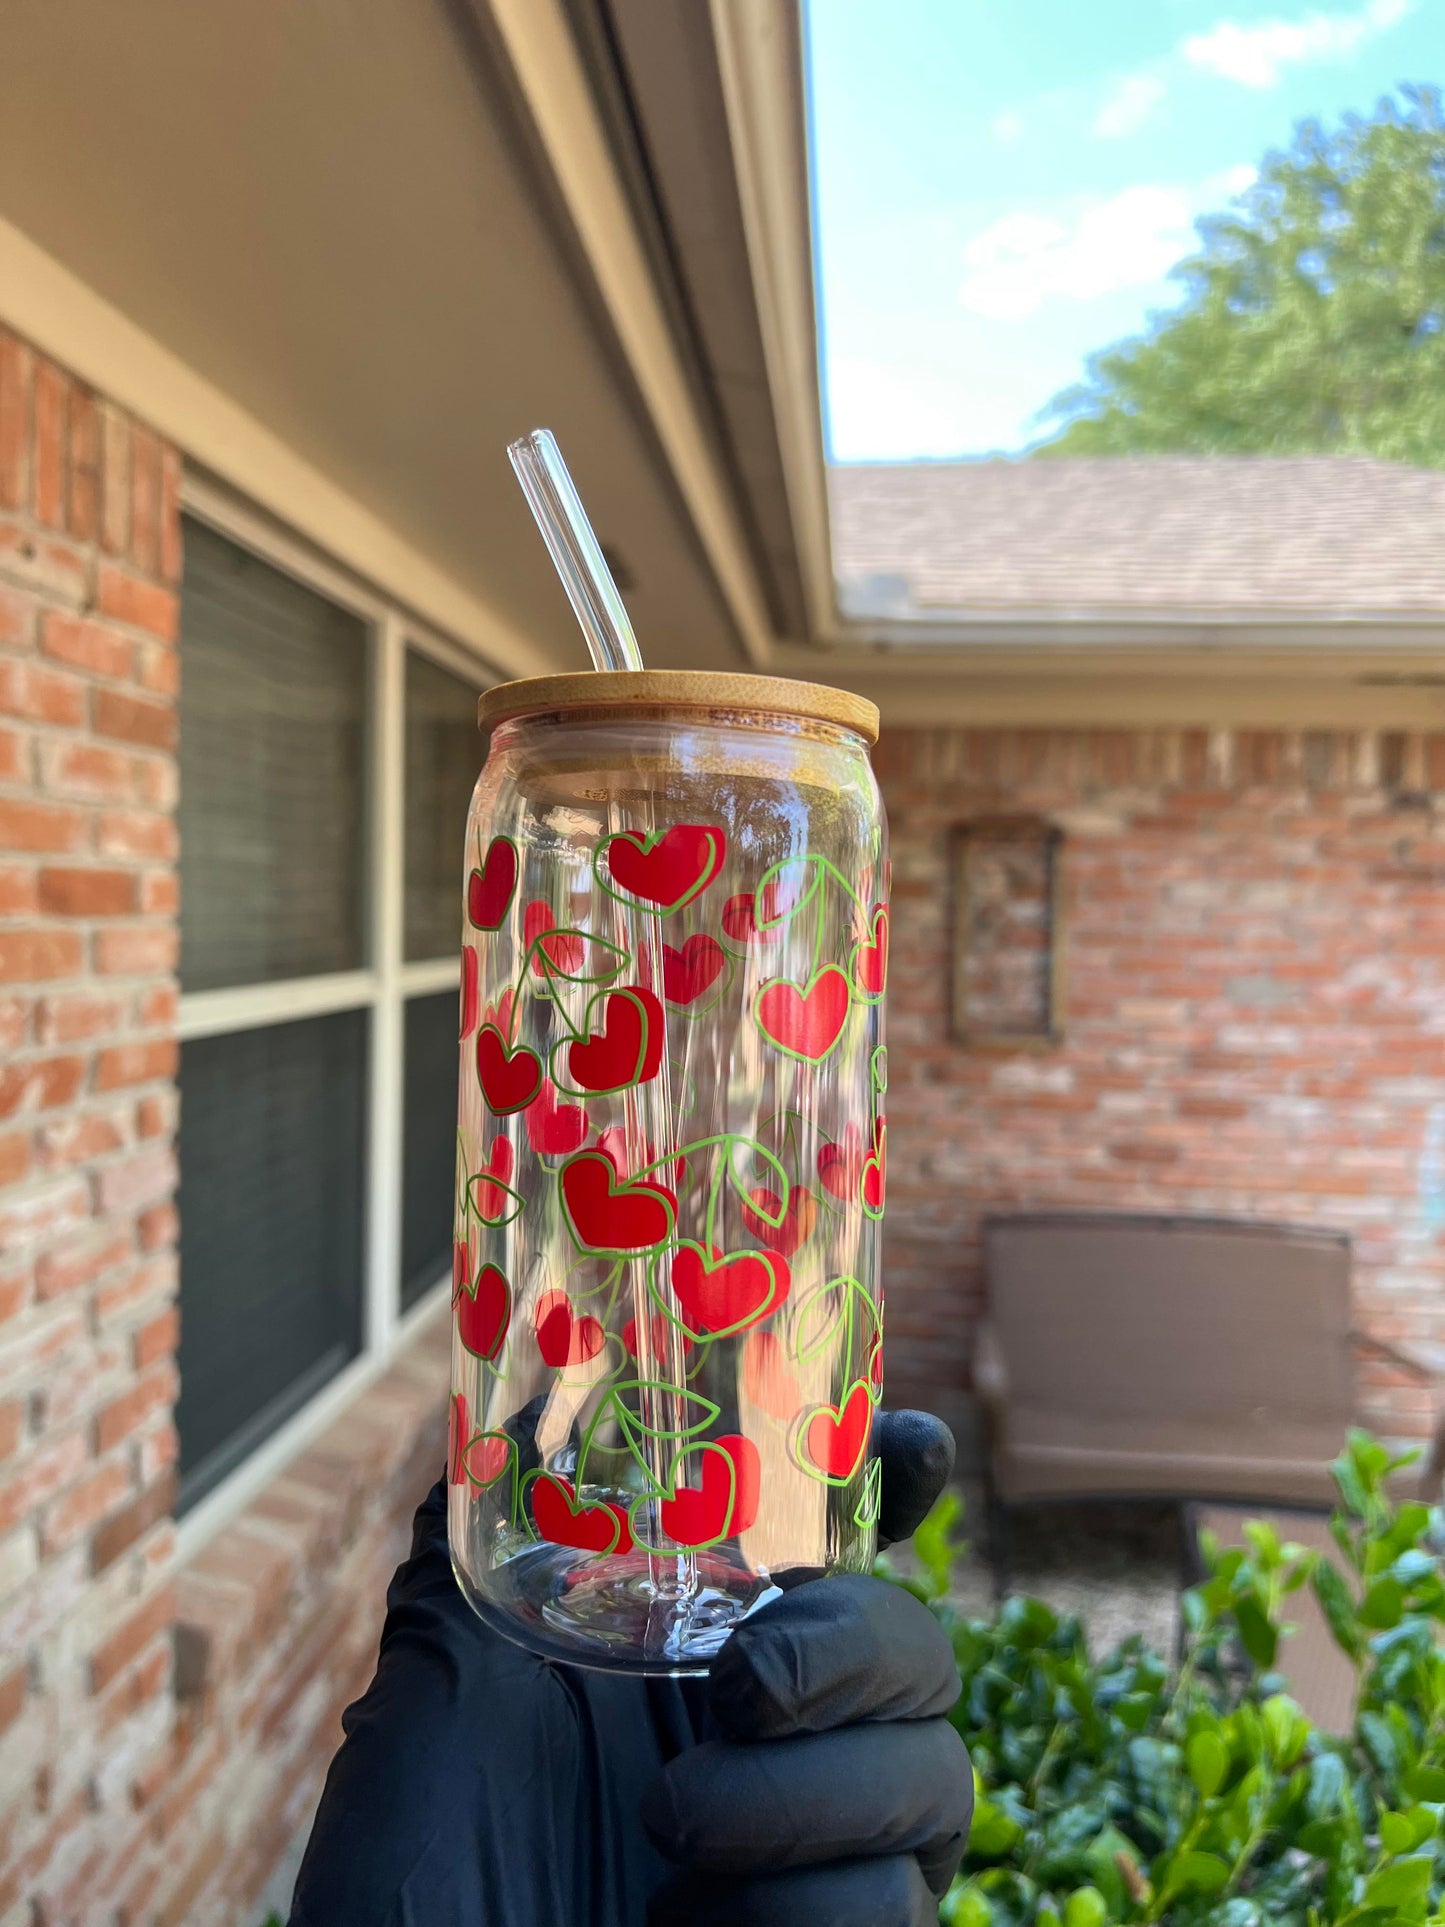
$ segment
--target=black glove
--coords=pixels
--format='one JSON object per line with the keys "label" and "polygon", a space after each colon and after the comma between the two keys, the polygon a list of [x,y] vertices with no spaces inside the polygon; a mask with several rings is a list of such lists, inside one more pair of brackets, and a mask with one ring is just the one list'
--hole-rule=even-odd
{"label": "black glove", "polygon": [[[733,1635],[706,1681],[643,1680],[550,1664],[488,1630],[464,1602],[449,1565],[445,1487],[438,1483],[416,1514],[412,1555],[393,1579],[376,1675],[365,1696],[348,1710],[296,1888],[290,1927],[642,1927],[649,1899],[674,1874],[642,1822],[700,1883],[689,1901],[671,1884],[656,1920],[705,1924],[707,1894],[732,1895],[731,1927],[784,1919],[790,1927],[913,1927],[927,1889],[961,1853],[972,1785],[962,1746],[937,1721],[957,1690],[946,1642],[926,1611],[899,1590],[865,1578],[815,1581],[760,1611]],[[885,1542],[911,1533],[948,1477],[954,1448],[946,1428],[922,1413],[879,1414],[875,1439],[883,1465],[880,1535]],[[720,1845],[697,1826],[691,1790],[732,1771],[730,1799],[748,1793],[763,1830],[748,1849],[735,1828]],[[798,1685],[783,1691],[769,1664],[799,1665]],[[789,1867],[768,1879],[736,1878]],[[839,1814],[848,1836],[838,1854]],[[820,1772],[832,1783],[820,1802]]]}

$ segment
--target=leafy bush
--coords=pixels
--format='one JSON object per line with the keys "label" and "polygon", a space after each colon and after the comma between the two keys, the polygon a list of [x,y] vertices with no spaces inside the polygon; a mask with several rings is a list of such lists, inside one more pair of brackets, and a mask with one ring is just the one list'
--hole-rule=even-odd
{"label": "leafy bush", "polygon": [[[1440,1824],[1445,1808],[1445,1657],[1436,1647],[1436,1623],[1445,1619],[1445,1587],[1433,1542],[1440,1515],[1421,1503],[1392,1504],[1384,1483],[1404,1463],[1359,1432],[1333,1468],[1342,1503],[1332,1522],[1339,1566],[1278,1540],[1267,1524],[1250,1525],[1246,1550],[1205,1549],[1208,1579],[1183,1597],[1185,1639],[1178,1669],[1134,1638],[1097,1663],[1089,1658],[1080,1624],[1027,1597],[1011,1598],[991,1621],[965,1618],[948,1601],[960,1501],[948,1497],[914,1538],[920,1576],[904,1580],[949,1630],[963,1688],[953,1719],[973,1755],[978,1797],[967,1861],[941,1909],[943,1927],[1101,1927],[1106,1923],[1156,1922],[1186,1927],[1445,1927],[1445,1867]],[[1336,1639],[1356,1667],[1360,1687],[1354,1732],[1336,1737],[1315,1729],[1286,1692],[1289,1595],[1312,1584]]]}

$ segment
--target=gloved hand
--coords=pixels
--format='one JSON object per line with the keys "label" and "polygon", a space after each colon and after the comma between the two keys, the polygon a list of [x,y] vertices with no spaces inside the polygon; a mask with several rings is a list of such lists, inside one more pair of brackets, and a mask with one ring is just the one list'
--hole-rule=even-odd
{"label": "gloved hand", "polygon": [[[369,1690],[344,1715],[345,1739],[331,1766],[293,1900],[291,1927],[641,1927],[656,1893],[658,1922],[788,1923],[788,1927],[909,1927],[937,1916],[927,1895],[961,1854],[972,1792],[964,1749],[938,1722],[957,1689],[946,1641],[925,1610],[899,1590],[865,1578],[815,1581],[769,1604],[735,1633],[706,1681],[640,1680],[550,1664],[492,1632],[466,1606],[449,1565],[445,1486],[439,1482],[416,1513],[412,1552],[391,1583],[377,1669]],[[874,1440],[883,1463],[880,1539],[904,1538],[925,1514],[950,1472],[954,1445],[945,1427],[922,1413],[879,1414]],[[731,1799],[738,1819],[731,1832],[708,1833],[697,1800]],[[687,1869],[679,1876],[653,1838]],[[703,1911],[725,1893],[730,1911]],[[744,1839],[743,1815],[759,1822]]]}
{"label": "gloved hand", "polygon": [[[964,1852],[973,1802],[972,1772],[962,1741],[945,1716],[958,1697],[959,1682],[949,1642],[933,1616],[907,1592],[870,1577],[846,1575],[806,1584],[759,1610],[735,1630],[710,1671],[706,1701],[721,1738],[705,1741],[672,1760],[644,1794],[641,1817],[655,1844],[685,1870],[655,1896],[647,1918],[652,1927],[937,1927],[938,1907]],[[940,1485],[924,1474],[937,1440],[936,1422],[905,1412],[887,1419],[883,1432],[885,1523],[899,1536],[916,1524]]]}

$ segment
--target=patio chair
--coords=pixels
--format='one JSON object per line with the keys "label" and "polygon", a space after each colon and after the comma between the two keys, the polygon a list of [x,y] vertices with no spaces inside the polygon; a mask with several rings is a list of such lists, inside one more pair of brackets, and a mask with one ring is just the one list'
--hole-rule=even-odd
{"label": "patio chair", "polygon": [[[1356,1415],[1356,1357],[1361,1348],[1387,1357],[1438,1389],[1434,1357],[1375,1339],[1351,1328],[1351,1246],[1343,1233],[1222,1219],[1055,1212],[988,1218],[982,1226],[989,1311],[979,1335],[975,1379],[984,1425],[997,1572],[1006,1571],[1009,1509],[1026,1502],[1075,1498],[1167,1498],[1328,1509],[1336,1496],[1329,1470]],[[1433,1496],[1445,1457],[1439,1397],[1422,1485]]]}

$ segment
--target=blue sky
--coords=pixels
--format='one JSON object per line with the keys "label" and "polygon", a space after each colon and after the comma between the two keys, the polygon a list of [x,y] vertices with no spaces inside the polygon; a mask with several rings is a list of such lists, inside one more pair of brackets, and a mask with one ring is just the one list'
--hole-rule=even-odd
{"label": "blue sky", "polygon": [[1194,217],[1227,205],[1269,148],[1286,145],[1297,120],[1365,111],[1401,81],[1445,83],[1445,0],[950,0],[806,0],[826,424],[830,454],[841,461],[974,454],[1020,449],[1041,432],[1033,417],[1080,372],[1087,353],[1142,328],[1149,314],[1179,299],[1166,270],[1192,247]]}

